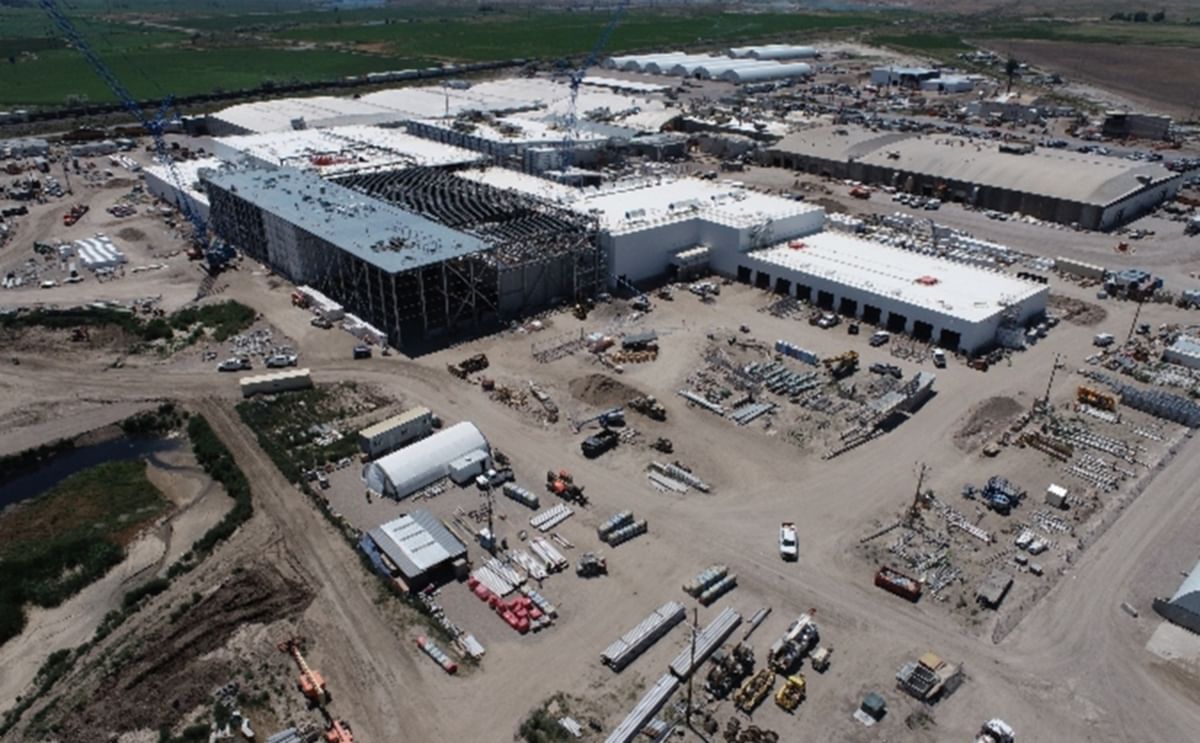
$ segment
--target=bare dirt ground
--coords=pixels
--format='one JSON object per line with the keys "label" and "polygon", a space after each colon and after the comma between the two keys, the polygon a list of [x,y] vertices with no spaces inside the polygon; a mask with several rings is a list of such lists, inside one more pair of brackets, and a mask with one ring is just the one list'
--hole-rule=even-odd
{"label": "bare dirt ground", "polygon": [[1026,40],[1006,40],[1001,44],[1005,52],[1033,65],[1060,72],[1074,79],[1090,84],[1101,90],[1111,90],[1148,108],[1183,119],[1195,118],[1200,97],[1200,83],[1193,71],[1200,65],[1200,50],[1196,49],[1109,44],[1078,43]]}

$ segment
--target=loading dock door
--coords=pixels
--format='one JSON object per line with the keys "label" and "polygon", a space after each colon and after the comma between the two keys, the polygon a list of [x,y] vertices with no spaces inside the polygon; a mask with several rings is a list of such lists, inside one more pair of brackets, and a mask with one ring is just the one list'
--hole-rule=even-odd
{"label": "loading dock door", "polygon": [[834,303],[834,296],[832,293],[824,291],[818,291],[817,300],[817,304],[821,309],[832,310]]}
{"label": "loading dock door", "polygon": [[901,314],[890,312],[888,316],[887,326],[888,332],[902,333],[904,332],[907,324],[907,317]]}
{"label": "loading dock door", "polygon": [[811,302],[812,298],[812,287],[800,284],[802,285],[797,285],[796,295],[797,299],[807,302]]}
{"label": "loading dock door", "polygon": [[844,297],[840,299],[839,306],[839,313],[845,316],[852,317],[857,317],[858,306],[856,301]]}
{"label": "loading dock door", "polygon": [[944,329],[940,331],[938,345],[943,349],[950,352],[958,352],[961,342],[961,337],[960,333]]}
{"label": "loading dock door", "polygon": [[756,275],[756,280],[755,284],[757,288],[766,290],[770,288],[770,284],[771,278],[769,274],[759,271]]}
{"label": "loading dock door", "polygon": [[933,333],[933,327],[930,323],[919,321],[915,321],[913,325],[913,330],[912,334],[915,339],[922,341],[928,341],[932,339]]}
{"label": "loading dock door", "polygon": [[863,322],[873,325],[877,325],[881,322],[882,313],[881,309],[877,307],[869,305],[864,305],[862,317]]}
{"label": "loading dock door", "polygon": [[744,266],[738,266],[737,273],[737,282],[748,284],[751,282],[751,268]]}
{"label": "loading dock door", "polygon": [[791,295],[791,281],[783,278],[777,278],[775,285],[775,292],[780,294],[787,295]]}

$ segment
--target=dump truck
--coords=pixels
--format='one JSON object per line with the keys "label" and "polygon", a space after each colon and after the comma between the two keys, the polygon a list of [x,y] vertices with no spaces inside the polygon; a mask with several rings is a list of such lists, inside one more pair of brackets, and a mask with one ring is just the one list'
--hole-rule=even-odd
{"label": "dump truck", "polygon": [[619,434],[609,429],[605,429],[585,439],[581,444],[581,450],[584,455],[589,458],[595,458],[616,447],[619,441]]}
{"label": "dump truck", "polygon": [[735,706],[744,713],[749,714],[760,705],[770,692],[774,683],[775,673],[768,668],[763,668],[753,675],[745,679],[733,697]]}
{"label": "dump truck", "polygon": [[779,707],[789,712],[794,711],[806,696],[806,680],[803,674],[797,674],[786,677],[784,685],[776,692],[775,702]]}

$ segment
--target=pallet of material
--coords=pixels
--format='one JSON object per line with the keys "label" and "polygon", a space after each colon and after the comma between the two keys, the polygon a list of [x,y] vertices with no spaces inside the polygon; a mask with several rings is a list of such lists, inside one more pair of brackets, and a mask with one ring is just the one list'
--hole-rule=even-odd
{"label": "pallet of material", "polygon": [[669,673],[659,679],[643,696],[631,712],[613,731],[606,739],[605,743],[631,743],[645,726],[665,705],[680,686],[680,681]]}
{"label": "pallet of material", "polygon": [[501,492],[507,497],[523,505],[536,510],[540,505],[539,497],[530,491],[513,483],[506,483],[501,487]]}
{"label": "pallet of material", "polygon": [[517,550],[510,553],[512,560],[523,568],[531,579],[540,581],[546,579],[548,575],[544,562],[535,558],[523,550]]}
{"label": "pallet of material", "polygon": [[693,597],[697,597],[707,589],[725,577],[729,571],[728,566],[723,564],[717,564],[709,567],[700,573],[691,581],[682,587],[685,593]]}
{"label": "pallet of material", "polygon": [[529,521],[532,526],[543,532],[548,531],[564,521],[573,514],[573,510],[565,504],[558,504],[547,509],[532,516]]}
{"label": "pallet of material", "polygon": [[558,572],[564,570],[569,566],[569,562],[554,546],[550,541],[539,537],[530,541],[529,545],[534,554],[544,561],[549,572]]}
{"label": "pallet of material", "polygon": [[696,636],[694,647],[694,657],[695,665],[693,665],[693,648],[690,644],[670,663],[670,671],[680,680],[686,680],[695,668],[703,664],[732,633],[742,621],[741,615],[731,608],[727,607]]}
{"label": "pallet of material", "polygon": [[648,532],[648,523],[645,519],[641,521],[629,524],[616,530],[608,536],[607,543],[611,546],[615,547]]}
{"label": "pallet of material", "polygon": [[712,585],[702,592],[697,598],[700,604],[704,606],[709,606],[726,593],[736,587],[737,583],[737,574],[729,574]]}
{"label": "pallet of material", "polygon": [[607,541],[608,536],[613,532],[622,527],[633,522],[634,516],[632,511],[626,510],[617,513],[608,519],[597,528],[597,536],[602,541]]}
{"label": "pallet of material", "polygon": [[601,661],[617,672],[621,671],[685,618],[685,608],[677,602],[669,601],[658,609],[612,644],[601,653]]}

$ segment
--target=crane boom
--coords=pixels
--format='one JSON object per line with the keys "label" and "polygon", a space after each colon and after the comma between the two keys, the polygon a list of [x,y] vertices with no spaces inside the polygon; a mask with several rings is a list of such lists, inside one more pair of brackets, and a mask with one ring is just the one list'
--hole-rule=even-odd
{"label": "crane boom", "polygon": [[[105,83],[126,109],[133,115],[152,138],[157,158],[165,166],[172,185],[179,194],[187,194],[182,178],[164,138],[166,127],[166,113],[174,101],[170,95],[164,100],[155,116],[148,116],[141,105],[86,40],[71,19],[62,12],[55,0],[38,0],[39,6],[44,10],[70,43],[87,61],[94,71]],[[203,248],[211,270],[215,272],[232,257],[230,248],[222,245],[208,245],[208,228],[204,218],[193,208],[186,197],[181,197],[178,206],[193,228],[193,241]]]}
{"label": "crane boom", "polygon": [[595,64],[611,37],[628,7],[630,0],[620,0],[597,40],[580,66],[572,72],[569,78],[569,93],[568,106],[564,119],[565,134],[562,145],[563,151],[563,171],[568,170],[572,157],[571,152],[577,130],[577,101],[579,90],[589,68]]}

